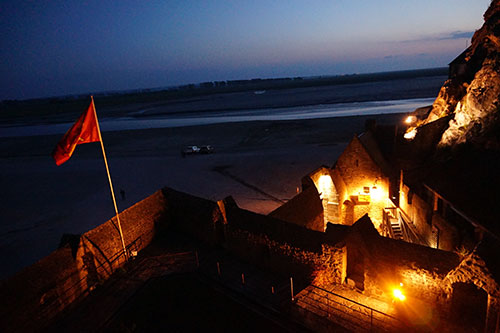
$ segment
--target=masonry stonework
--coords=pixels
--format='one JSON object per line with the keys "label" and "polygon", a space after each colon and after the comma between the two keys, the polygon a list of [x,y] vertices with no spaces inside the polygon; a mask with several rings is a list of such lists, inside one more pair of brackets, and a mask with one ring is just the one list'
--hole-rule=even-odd
{"label": "masonry stonework", "polygon": [[[80,236],[76,235],[71,238],[75,241],[66,244],[38,262],[24,269],[9,279],[3,282],[0,288],[0,297],[2,301],[0,305],[0,331],[35,331],[39,330],[60,312],[76,300],[89,294],[90,291],[110,277],[112,273],[124,264],[123,249],[115,218]],[[165,214],[167,203],[161,190],[129,208],[120,214],[124,237],[129,250],[139,251],[151,243],[158,225],[168,223]]]}
{"label": "masonry stonework", "polygon": [[357,136],[355,136],[337,161],[335,167],[341,177],[346,185],[346,196],[339,198],[342,205],[342,216],[349,220],[352,213],[352,222],[356,221],[365,214],[369,215],[378,230],[381,231],[381,226],[383,219],[383,209],[386,207],[388,194],[388,179],[385,177],[380,168],[373,160]]}

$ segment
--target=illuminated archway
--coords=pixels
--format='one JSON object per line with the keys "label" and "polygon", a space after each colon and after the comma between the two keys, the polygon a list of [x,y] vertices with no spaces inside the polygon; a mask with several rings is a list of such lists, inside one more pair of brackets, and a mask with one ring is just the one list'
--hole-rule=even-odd
{"label": "illuminated archway", "polygon": [[488,294],[482,289],[471,283],[456,282],[452,284],[451,313],[454,321],[464,327],[473,327],[477,328],[479,332],[482,332],[484,327],[486,317]]}
{"label": "illuminated archway", "polygon": [[320,193],[320,197],[322,201],[324,214],[325,229],[328,222],[335,223],[339,223],[339,218],[338,195],[335,186],[330,175],[328,174],[324,174],[319,177],[317,185],[318,191]]}
{"label": "illuminated archway", "polygon": [[338,195],[337,190],[331,176],[330,175],[328,169],[322,168],[310,176],[314,183],[322,201],[324,221],[324,226],[325,230],[328,222],[336,224],[340,223],[339,214],[339,210]]}
{"label": "illuminated archway", "polygon": [[347,200],[343,202],[342,212],[344,224],[348,225],[352,225],[354,222],[354,205],[352,201],[351,200]]}

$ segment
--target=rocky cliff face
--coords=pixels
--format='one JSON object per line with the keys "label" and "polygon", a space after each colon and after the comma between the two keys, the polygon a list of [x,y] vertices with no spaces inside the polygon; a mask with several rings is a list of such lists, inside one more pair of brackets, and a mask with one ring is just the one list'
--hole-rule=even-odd
{"label": "rocky cliff face", "polygon": [[500,0],[494,0],[484,15],[485,23],[473,36],[471,45],[464,53],[457,66],[461,66],[461,73],[446,81],[439,93],[427,118],[421,123],[423,125],[449,115],[453,117],[447,129],[443,133],[439,143],[440,147],[452,146],[462,143],[472,143],[493,148],[500,147],[500,57]]}

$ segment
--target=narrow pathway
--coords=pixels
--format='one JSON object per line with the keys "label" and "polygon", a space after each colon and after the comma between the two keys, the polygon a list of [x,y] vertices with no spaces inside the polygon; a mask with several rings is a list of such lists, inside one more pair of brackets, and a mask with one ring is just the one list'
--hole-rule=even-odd
{"label": "narrow pathway", "polygon": [[296,305],[320,318],[337,323],[347,328],[357,332],[367,331],[398,331],[406,329],[404,323],[396,318],[391,304],[368,297],[349,289],[339,286],[334,286],[328,290],[312,285],[310,285],[298,294],[296,298]]}
{"label": "narrow pathway", "polygon": [[178,253],[171,253],[150,257],[141,258],[128,263],[123,271],[118,271],[107,281],[103,285],[98,287],[82,300],[72,305],[61,313],[50,326],[44,329],[45,332],[94,332],[103,330],[103,328],[119,310],[122,305],[136,293],[146,282],[152,278],[166,275],[174,273],[191,272],[196,270],[196,263],[195,258],[192,252],[182,252]]}

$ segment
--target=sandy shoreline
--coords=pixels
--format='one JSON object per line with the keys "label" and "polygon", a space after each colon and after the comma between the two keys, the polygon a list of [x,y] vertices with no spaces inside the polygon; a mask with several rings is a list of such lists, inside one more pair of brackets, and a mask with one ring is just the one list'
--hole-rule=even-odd
{"label": "sandy shoreline", "polygon": [[[123,210],[165,186],[213,200],[220,200],[231,194],[241,207],[266,214],[295,195],[300,184],[301,177],[322,165],[332,165],[355,133],[362,132],[366,118],[377,118],[379,123],[401,122],[402,114],[364,117],[352,117],[287,121],[264,121],[143,130],[107,132],[103,135],[118,201],[119,209]],[[89,144],[78,146],[74,155],[66,164],[57,167],[51,158],[50,153],[61,135],[5,138],[0,143],[0,173],[3,186],[0,196],[3,207],[1,214],[0,239],[2,279],[56,249],[63,233],[82,233],[108,220],[114,214],[99,144]],[[182,158],[180,152],[182,147],[191,144],[211,144],[218,151],[214,154]],[[241,182],[215,171],[221,168],[245,182]],[[120,189],[125,190],[125,199],[119,195]]]}

